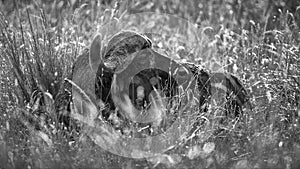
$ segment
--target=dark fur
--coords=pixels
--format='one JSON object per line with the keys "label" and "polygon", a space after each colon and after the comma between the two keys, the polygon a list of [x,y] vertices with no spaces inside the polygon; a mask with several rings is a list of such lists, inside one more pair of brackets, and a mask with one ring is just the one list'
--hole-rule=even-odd
{"label": "dark fur", "polygon": [[[147,37],[131,31],[124,31],[112,37],[108,44],[103,48],[102,55],[103,61],[98,68],[95,79],[95,90],[96,100],[100,99],[106,104],[106,108],[102,115],[106,121],[109,118],[111,111],[115,109],[115,106],[111,97],[110,91],[114,73],[114,71],[122,62],[127,55],[147,48],[151,48],[152,42]],[[219,82],[226,86],[226,97],[227,101],[225,106],[227,115],[232,114],[236,117],[241,114],[244,104],[248,101],[247,92],[237,77],[227,73],[221,73],[213,74],[198,65],[190,63],[180,63],[190,70],[196,78],[199,92],[199,106],[201,111],[207,111],[207,106],[204,104],[209,104],[212,94],[212,90],[217,91],[221,89],[215,89],[213,84]],[[70,104],[72,97],[71,93],[72,87],[65,81],[65,85],[55,99],[55,109],[58,114],[59,122],[63,123],[66,126],[70,126]],[[85,78],[85,70],[80,70],[86,67],[81,65],[88,65],[89,50],[85,50],[81,56],[80,55],[74,65],[73,73],[75,73],[83,76],[78,78]],[[140,76],[148,81],[149,77],[148,77],[152,72],[146,71]],[[111,61],[110,67],[108,67],[104,64]],[[146,96],[152,89],[146,89]],[[131,99],[134,99],[134,96],[130,96]],[[214,75],[219,76],[215,79]]]}

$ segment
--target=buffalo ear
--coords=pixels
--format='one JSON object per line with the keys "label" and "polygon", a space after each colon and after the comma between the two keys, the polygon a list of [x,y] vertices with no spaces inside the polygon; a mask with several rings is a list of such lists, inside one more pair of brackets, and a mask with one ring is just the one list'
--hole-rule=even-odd
{"label": "buffalo ear", "polygon": [[89,58],[89,64],[94,73],[96,73],[98,69],[99,64],[103,62],[101,54],[101,45],[102,37],[99,33],[98,35],[96,35],[92,42],[90,47]]}

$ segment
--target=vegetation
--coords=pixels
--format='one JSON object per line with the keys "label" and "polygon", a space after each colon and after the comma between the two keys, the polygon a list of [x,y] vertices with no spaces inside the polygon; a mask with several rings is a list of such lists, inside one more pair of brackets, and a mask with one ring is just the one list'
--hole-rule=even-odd
{"label": "vegetation", "polygon": [[[300,3],[296,0],[284,0],[280,1],[264,0],[259,1],[245,0],[240,1],[232,0],[171,1],[163,0],[119,1],[75,0],[19,1],[1,0],[0,5],[1,12],[0,19],[0,85],[0,168],[194,168],[245,168],[277,168],[296,169],[300,167],[300,128],[299,124],[300,106],[300,53],[299,49],[300,35]],[[24,120],[24,114],[29,114],[30,96],[38,88],[50,94],[56,102],[64,88],[64,78],[71,78],[72,67],[75,59],[89,47],[94,36],[100,33],[103,37],[103,45],[114,34],[124,28],[141,32],[152,32],[151,37],[154,49],[179,61],[185,60],[201,65],[212,72],[221,70],[232,73],[239,77],[249,92],[251,106],[246,106],[240,119],[229,119],[224,123],[220,123],[213,109],[200,116],[211,122],[203,129],[190,135],[180,144],[171,149],[152,158],[134,159],[118,156],[104,150],[87,137],[56,129],[38,132]],[[202,133],[210,133],[207,137],[201,139]],[[196,27],[187,27],[192,22]]]}

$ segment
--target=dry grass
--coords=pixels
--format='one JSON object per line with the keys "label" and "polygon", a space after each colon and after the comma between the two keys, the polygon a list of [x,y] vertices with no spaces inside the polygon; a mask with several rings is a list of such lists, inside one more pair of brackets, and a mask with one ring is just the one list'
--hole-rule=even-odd
{"label": "dry grass", "polygon": [[[246,16],[252,20],[240,16],[237,9],[233,6],[209,2],[198,6],[186,2],[178,2],[144,3],[140,2],[116,3],[116,5],[106,5],[93,1],[80,4],[70,4],[57,1],[48,4],[37,1],[26,6],[21,4],[9,14],[5,11],[1,12],[0,27],[0,81],[1,85],[0,96],[0,126],[0,162],[3,168],[62,168],[138,168],[271,168],[298,168],[300,156],[299,117],[300,110],[299,103],[300,90],[299,29],[295,18],[299,15],[299,10],[292,13],[284,11],[278,15],[279,19],[271,26],[275,28],[270,30],[270,18],[273,13],[266,10],[267,15],[263,15],[261,10],[254,5],[263,6],[263,1],[259,5],[246,0],[241,6],[246,5],[254,7],[245,9]],[[77,56],[88,46],[96,32],[104,36],[104,45],[113,33],[123,29],[130,29],[142,32],[155,32],[155,34],[150,34],[154,49],[179,61],[186,60],[197,63],[201,63],[204,67],[212,71],[226,71],[237,75],[241,80],[250,94],[250,101],[253,109],[245,108],[244,113],[238,120],[229,119],[220,125],[215,108],[210,108],[207,113],[198,115],[202,119],[206,119],[207,123],[196,132],[189,135],[180,143],[168,151],[152,158],[136,160],[117,156],[101,149],[85,135],[67,140],[64,132],[46,134],[38,132],[21,120],[20,115],[28,113],[25,107],[30,100],[30,95],[37,87],[50,93],[55,98],[62,88],[64,79],[71,77],[72,66]],[[126,15],[125,8],[127,12],[146,11],[160,11],[176,14],[199,24],[197,28],[188,27],[188,21],[178,19],[171,15],[155,15],[151,13],[140,15]],[[109,22],[113,22],[110,27],[102,26]],[[227,8],[231,9],[234,14],[230,15]],[[197,11],[203,11],[204,15],[199,15]],[[198,34],[198,39],[192,35]],[[54,117],[56,112],[50,112]]]}

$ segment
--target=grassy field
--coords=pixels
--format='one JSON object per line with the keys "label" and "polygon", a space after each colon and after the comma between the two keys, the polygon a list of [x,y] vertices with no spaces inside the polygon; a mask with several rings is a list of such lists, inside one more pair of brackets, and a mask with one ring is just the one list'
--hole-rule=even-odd
{"label": "grassy field", "polygon": [[[274,1],[264,0],[257,2],[250,0],[236,1],[232,0],[170,1],[165,0],[117,1],[78,0],[18,1],[1,0],[0,5],[1,12],[0,19],[0,88],[0,169],[22,168],[170,168],[225,169],[229,168],[240,169],[298,169],[300,165],[300,128],[299,124],[300,108],[300,53],[299,49],[300,35],[300,3],[296,1]],[[229,72],[239,77],[249,93],[250,105],[245,106],[243,115],[237,120],[228,120],[222,124],[218,123],[218,118],[212,110],[201,116],[209,121],[209,125],[193,135],[189,135],[184,140],[167,151],[148,158],[136,159],[119,156],[104,150],[83,134],[83,136],[70,138],[62,129],[54,133],[38,132],[25,122],[20,114],[28,113],[26,106],[30,100],[30,95],[38,87],[50,93],[55,101],[63,85],[64,79],[71,77],[72,66],[77,57],[88,48],[96,34],[102,34],[104,46],[112,35],[124,29],[140,32],[148,32],[153,44],[154,49],[178,61],[184,60],[201,65],[211,72],[218,71]],[[195,110],[191,107],[190,112]]]}

